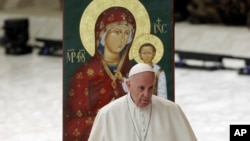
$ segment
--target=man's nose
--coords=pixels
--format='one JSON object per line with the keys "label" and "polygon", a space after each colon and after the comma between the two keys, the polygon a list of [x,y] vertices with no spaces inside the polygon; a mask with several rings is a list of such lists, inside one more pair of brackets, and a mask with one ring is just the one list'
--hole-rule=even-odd
{"label": "man's nose", "polygon": [[150,90],[145,90],[144,95],[146,97],[150,97],[152,95],[152,91]]}

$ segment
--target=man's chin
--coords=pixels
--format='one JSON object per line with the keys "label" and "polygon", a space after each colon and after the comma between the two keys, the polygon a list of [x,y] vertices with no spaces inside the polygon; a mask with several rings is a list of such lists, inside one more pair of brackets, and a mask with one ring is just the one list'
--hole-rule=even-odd
{"label": "man's chin", "polygon": [[143,108],[149,105],[151,101],[142,101],[139,107]]}

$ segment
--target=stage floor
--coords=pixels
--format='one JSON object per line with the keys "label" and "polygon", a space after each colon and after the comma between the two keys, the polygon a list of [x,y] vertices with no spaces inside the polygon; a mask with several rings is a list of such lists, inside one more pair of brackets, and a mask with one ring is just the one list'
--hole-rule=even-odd
{"label": "stage floor", "polygon": [[[34,49],[33,54],[18,56],[6,55],[4,49],[0,47],[0,109],[0,140],[7,141],[58,141],[62,140],[62,58],[58,57],[42,56],[38,55],[38,49]],[[240,75],[234,70],[218,70],[214,71],[196,70],[175,68],[175,97],[176,101],[182,108],[190,122],[199,141],[229,141],[229,124],[250,124],[250,84],[250,76]]]}

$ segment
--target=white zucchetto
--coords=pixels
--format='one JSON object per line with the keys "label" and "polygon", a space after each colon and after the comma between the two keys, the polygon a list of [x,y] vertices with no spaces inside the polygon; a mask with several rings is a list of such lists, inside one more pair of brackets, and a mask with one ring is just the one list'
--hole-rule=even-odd
{"label": "white zucchetto", "polygon": [[139,63],[135,65],[130,69],[129,76],[130,77],[136,74],[149,71],[150,72],[154,72],[153,68],[149,65],[145,63]]}

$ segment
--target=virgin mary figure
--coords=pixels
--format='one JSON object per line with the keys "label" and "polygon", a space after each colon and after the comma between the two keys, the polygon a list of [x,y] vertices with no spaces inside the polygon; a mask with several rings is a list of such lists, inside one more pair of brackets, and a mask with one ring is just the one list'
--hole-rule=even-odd
{"label": "virgin mary figure", "polygon": [[92,125],[98,110],[111,101],[125,95],[122,85],[122,76],[126,76],[132,65],[129,60],[128,53],[135,34],[136,26],[135,19],[131,12],[125,8],[116,6],[117,7],[111,7],[102,12],[97,19],[95,26],[95,52],[92,58],[78,68],[71,78],[68,94],[68,99],[64,116],[64,141],[87,141],[91,130]]}

